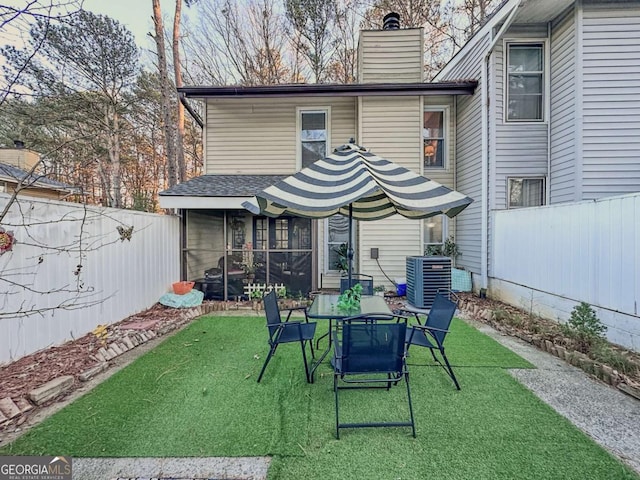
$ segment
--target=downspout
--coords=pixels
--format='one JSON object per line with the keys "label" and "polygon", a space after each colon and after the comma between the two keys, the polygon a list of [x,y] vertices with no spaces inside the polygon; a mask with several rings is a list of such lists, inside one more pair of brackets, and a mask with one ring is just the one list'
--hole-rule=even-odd
{"label": "downspout", "polygon": [[547,122],[547,173],[545,189],[545,205],[549,205],[551,200],[551,164],[552,160],[551,149],[551,96],[550,92],[551,88],[551,42],[552,26],[551,22],[547,22],[548,55],[545,55],[546,63],[544,66],[546,74],[549,80],[544,82],[545,88],[545,103],[544,107],[546,111],[545,115]]}
{"label": "downspout", "polygon": [[481,165],[482,183],[482,196],[483,202],[481,216],[481,288],[487,288],[488,284],[488,252],[489,204],[489,163],[490,159],[489,152],[489,63],[493,50],[500,39],[511,25],[515,18],[518,8],[523,0],[519,0],[514,6],[509,15],[498,32],[492,40],[486,51],[481,67],[481,78],[482,84],[481,97],[482,107],[481,111],[482,119]]}
{"label": "downspout", "polygon": [[193,109],[187,100],[185,95],[183,92],[179,92],[179,99],[182,104],[199,126],[201,128],[205,127],[203,121],[199,114]]}

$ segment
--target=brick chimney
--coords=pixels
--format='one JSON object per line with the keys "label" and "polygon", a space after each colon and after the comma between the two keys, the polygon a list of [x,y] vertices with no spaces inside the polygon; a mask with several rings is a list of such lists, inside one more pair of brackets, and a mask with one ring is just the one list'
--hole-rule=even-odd
{"label": "brick chimney", "polygon": [[358,83],[405,83],[422,82],[424,78],[423,59],[424,55],[423,36],[423,28],[402,29],[398,13],[392,12],[384,17],[383,30],[364,30],[360,32],[358,51]]}

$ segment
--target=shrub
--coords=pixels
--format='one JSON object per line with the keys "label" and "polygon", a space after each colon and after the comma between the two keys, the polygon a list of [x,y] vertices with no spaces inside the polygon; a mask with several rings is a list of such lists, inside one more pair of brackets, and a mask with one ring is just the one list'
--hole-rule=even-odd
{"label": "shrub", "polygon": [[607,328],[598,318],[592,307],[587,302],[581,302],[579,305],[575,306],[566,325],[563,326],[564,333],[573,338],[577,343],[577,349],[584,353],[589,353],[593,348],[604,340],[604,334]]}

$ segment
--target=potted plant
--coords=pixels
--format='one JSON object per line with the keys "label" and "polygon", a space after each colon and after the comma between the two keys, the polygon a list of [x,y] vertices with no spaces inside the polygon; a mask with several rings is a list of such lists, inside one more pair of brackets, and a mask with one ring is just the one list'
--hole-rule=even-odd
{"label": "potted plant", "polygon": [[335,264],[335,268],[342,273],[348,272],[348,248],[347,243],[343,243],[337,248],[333,247],[333,251],[337,253],[338,257]]}
{"label": "potted plant", "polygon": [[338,298],[337,306],[340,311],[350,313],[356,313],[360,310],[360,306],[361,298],[363,287],[358,282],[350,289],[346,289]]}
{"label": "potted plant", "polygon": [[428,245],[425,250],[425,256],[443,256],[450,257],[452,261],[452,266],[455,267],[456,259],[460,254],[459,248],[453,239],[452,235],[445,240],[444,244],[440,245]]}
{"label": "potted plant", "polygon": [[263,292],[260,290],[255,290],[250,293],[250,298],[252,301],[254,310],[258,311],[261,310],[261,302],[263,298]]}
{"label": "potted plant", "polygon": [[374,295],[384,297],[385,290],[386,290],[384,285],[377,285],[373,287]]}
{"label": "potted plant", "polygon": [[256,269],[263,264],[254,261],[254,253],[251,242],[247,242],[243,247],[242,254],[242,261],[240,265],[244,272],[246,279],[247,283],[252,283],[255,279]]}

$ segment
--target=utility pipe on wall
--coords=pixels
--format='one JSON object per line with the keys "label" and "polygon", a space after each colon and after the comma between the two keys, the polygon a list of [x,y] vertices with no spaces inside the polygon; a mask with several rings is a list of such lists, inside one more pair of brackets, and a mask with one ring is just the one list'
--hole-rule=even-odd
{"label": "utility pipe on wall", "polygon": [[488,288],[488,251],[489,205],[489,162],[491,158],[489,154],[489,64],[491,56],[496,45],[510,26],[514,20],[522,0],[516,0],[507,18],[498,32],[492,40],[487,49],[481,65],[481,77],[482,87],[481,91],[482,139],[481,149],[482,199],[481,226],[481,288]]}

